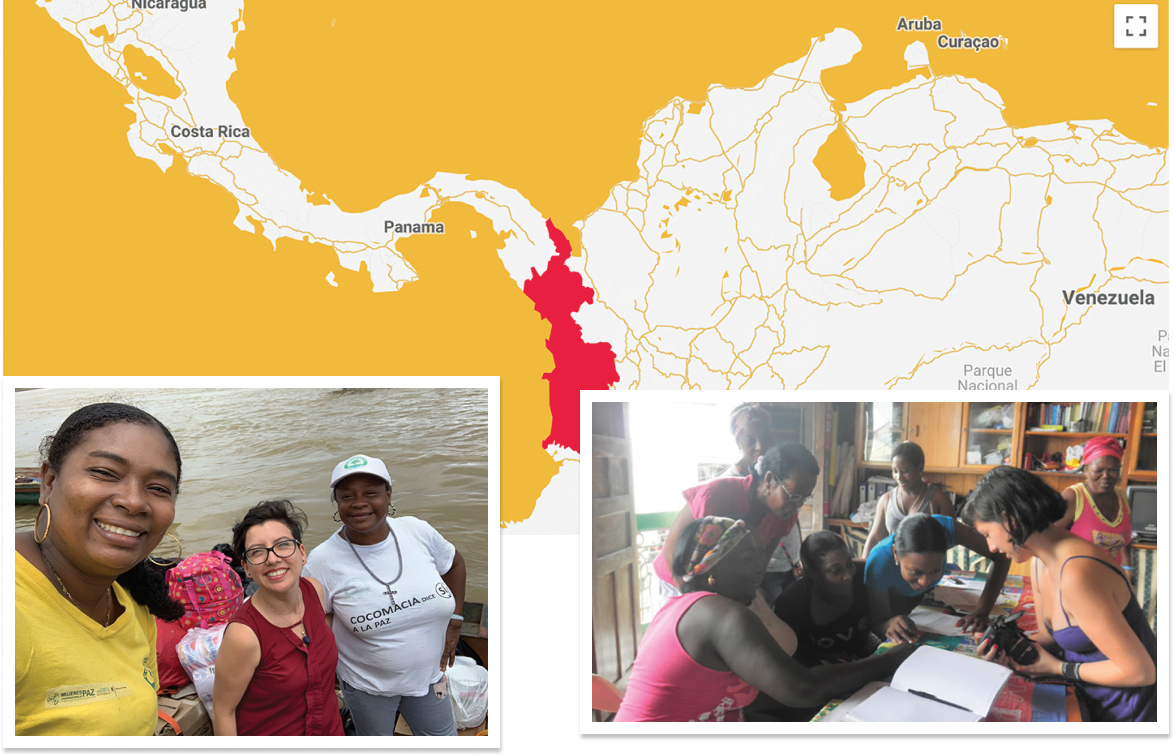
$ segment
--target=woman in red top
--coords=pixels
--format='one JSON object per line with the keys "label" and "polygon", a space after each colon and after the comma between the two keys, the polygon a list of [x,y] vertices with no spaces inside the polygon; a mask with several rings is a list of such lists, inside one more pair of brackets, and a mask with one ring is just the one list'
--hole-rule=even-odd
{"label": "woman in red top", "polygon": [[258,584],[258,591],[245,602],[229,622],[217,658],[217,671],[213,693],[213,722],[216,735],[344,735],[334,684],[338,654],[334,636],[325,617],[322,585],[312,578],[300,578],[307,554],[299,539],[307,518],[288,501],[267,501],[254,506],[233,529],[233,550],[244,557],[246,573]]}

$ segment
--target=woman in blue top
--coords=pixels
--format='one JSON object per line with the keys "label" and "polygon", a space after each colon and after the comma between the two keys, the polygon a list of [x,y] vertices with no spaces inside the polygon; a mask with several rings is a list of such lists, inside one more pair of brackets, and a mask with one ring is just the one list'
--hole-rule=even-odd
{"label": "woman in blue top", "polygon": [[973,529],[946,516],[920,513],[907,516],[899,525],[895,533],[882,540],[868,555],[865,568],[865,582],[869,593],[874,632],[878,637],[913,643],[919,635],[915,624],[908,615],[926,593],[939,583],[944,574],[946,551],[958,544],[991,559],[993,566],[976,609],[957,623],[964,631],[983,631],[987,625],[989,613],[1003,587],[1009,566],[1008,558],[989,549],[985,540]]}

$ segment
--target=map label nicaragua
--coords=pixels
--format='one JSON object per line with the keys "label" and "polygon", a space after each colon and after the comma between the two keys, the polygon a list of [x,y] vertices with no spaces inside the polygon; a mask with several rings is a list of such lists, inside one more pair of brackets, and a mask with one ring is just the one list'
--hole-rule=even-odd
{"label": "map label nicaragua", "polygon": [[133,9],[160,10],[176,10],[185,11],[193,9],[207,9],[207,0],[132,0],[131,5]]}

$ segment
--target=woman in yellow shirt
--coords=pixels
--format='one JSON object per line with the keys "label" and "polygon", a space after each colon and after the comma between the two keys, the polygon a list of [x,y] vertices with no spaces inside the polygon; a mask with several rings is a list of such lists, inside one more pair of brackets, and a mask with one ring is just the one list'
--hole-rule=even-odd
{"label": "woman in yellow shirt", "polygon": [[44,440],[40,507],[33,531],[16,534],[16,735],[152,735],[157,719],[156,627],[152,613],[166,619],[179,619],[183,607],[169,599],[162,578],[143,563],[173,523],[182,464],[176,442],[165,426],[142,410],[122,404],[103,403],[86,406],[71,414],[54,435]]}

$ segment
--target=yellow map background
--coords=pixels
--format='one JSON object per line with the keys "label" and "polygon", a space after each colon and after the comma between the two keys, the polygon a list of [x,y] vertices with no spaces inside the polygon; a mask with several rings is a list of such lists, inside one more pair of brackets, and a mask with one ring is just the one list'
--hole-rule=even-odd
{"label": "yellow map background", "polygon": [[[1133,140],[1167,146],[1167,42],[1157,50],[1113,50],[1111,2],[1003,2],[633,3],[629,1],[566,5],[532,2],[502,4],[247,3],[229,91],[255,137],[280,166],[348,211],[365,211],[445,170],[494,180],[520,191],[579,248],[573,223],[597,208],[615,183],[633,178],[642,121],[676,95],[700,101],[710,83],[746,87],[807,52],[810,38],[840,26],[855,32],[865,47],[850,64],[827,73],[824,86],[844,103],[908,79],[902,52],[916,38],[926,43],[934,73],[977,77],[1001,92],[1010,124],[1019,127],[1077,119],[1108,118]],[[446,207],[433,218],[447,223],[446,236],[413,238],[399,247],[421,277],[398,293],[373,295],[368,277],[343,270],[328,248],[282,239],[275,253],[267,240],[232,227],[237,207],[225,192],[175,166],[165,174],[130,152],[125,135],[132,118],[125,90],[91,62],[80,45],[29,0],[5,3],[5,373],[9,375],[340,375],[501,375],[503,520],[524,520],[558,467],[540,447],[551,426],[544,373],[554,367],[544,343],[550,329],[500,265],[495,252],[501,245],[487,221],[461,204]],[[942,18],[947,33],[1006,36],[1012,44],[998,52],[938,52],[931,33],[895,33],[896,18]],[[323,281],[329,270],[336,274],[338,289]]]}

